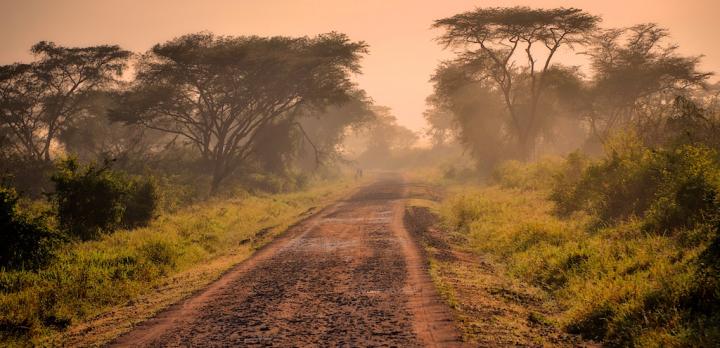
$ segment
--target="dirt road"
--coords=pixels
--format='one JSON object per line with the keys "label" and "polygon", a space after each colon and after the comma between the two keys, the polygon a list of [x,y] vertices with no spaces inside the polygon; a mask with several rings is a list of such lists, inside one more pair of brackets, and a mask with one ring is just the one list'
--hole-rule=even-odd
{"label": "dirt road", "polygon": [[343,201],[337,203],[289,230],[286,234],[258,252],[254,257],[235,268],[196,296],[172,307],[113,342],[110,346],[276,346],[280,347],[333,346],[396,346],[401,347],[424,346],[460,346],[459,335],[452,322],[450,311],[439,299],[429,278],[420,250],[403,226],[404,199],[409,186],[400,176],[387,175]]}

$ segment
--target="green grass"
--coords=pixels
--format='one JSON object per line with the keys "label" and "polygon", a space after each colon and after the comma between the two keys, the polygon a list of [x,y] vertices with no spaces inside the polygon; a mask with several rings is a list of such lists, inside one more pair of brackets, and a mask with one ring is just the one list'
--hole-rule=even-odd
{"label": "green grass", "polygon": [[692,288],[698,255],[707,247],[706,243],[688,247],[672,236],[642,233],[641,222],[632,220],[609,227],[597,227],[595,218],[580,212],[564,219],[553,214],[554,204],[547,198],[548,192],[542,190],[501,188],[497,186],[463,185],[455,184],[448,187],[448,194],[439,209],[443,222],[459,243],[458,247],[475,254],[489,255],[507,266],[507,271],[511,276],[539,287],[549,294],[562,308],[556,318],[549,318],[569,331],[583,334],[586,338],[602,340],[610,346],[642,346],[646,347],[700,345],[713,344],[703,337],[711,328],[703,329],[701,319],[696,320],[678,303]]}
{"label": "green grass", "polygon": [[[325,205],[349,190],[355,184],[346,181],[319,185],[297,193],[251,196],[235,199],[210,201],[185,208],[157,219],[150,226],[129,231],[121,230],[94,241],[69,244],[61,251],[51,265],[37,272],[17,271],[0,271],[0,345],[20,346],[45,344],[64,345],[63,333],[148,298],[163,295],[156,293],[173,282],[187,282],[188,286],[197,288],[210,281],[224,270],[250,256],[254,250],[304,216],[308,209]],[[176,294],[159,302],[165,305],[186,295],[188,291],[176,283],[173,287]],[[138,315],[147,317],[161,308],[148,306]],[[106,340],[118,333],[114,332],[99,339]],[[80,341],[83,345],[96,342]]]}

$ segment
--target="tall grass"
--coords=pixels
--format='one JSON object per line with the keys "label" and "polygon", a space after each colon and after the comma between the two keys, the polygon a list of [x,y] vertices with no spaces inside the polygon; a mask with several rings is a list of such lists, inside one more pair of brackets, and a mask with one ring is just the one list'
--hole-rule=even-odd
{"label": "tall grass", "polygon": [[319,185],[298,193],[248,196],[237,199],[211,201],[191,206],[161,217],[147,227],[133,230],[121,230],[103,237],[99,240],[70,244],[60,251],[52,264],[36,272],[0,270],[0,345],[28,345],[41,343],[45,338],[107,311],[115,306],[129,303],[149,294],[159,285],[173,275],[190,270],[225,255],[240,254],[239,260],[248,256],[258,247],[301,217],[308,209],[325,204],[352,185],[347,182]]}
{"label": "tall grass", "polygon": [[454,234],[461,247],[473,253],[489,255],[506,264],[511,275],[540,287],[557,300],[563,309],[556,320],[567,330],[612,346],[713,346],[718,344],[718,329],[708,315],[700,315],[686,303],[698,286],[701,256],[711,242],[708,238],[690,245],[676,235],[646,232],[640,218],[632,218],[613,224],[600,224],[598,217],[584,211],[558,216],[555,203],[548,199],[549,191],[541,176],[556,172],[551,163],[533,164],[530,169],[514,163],[499,170],[513,173],[511,177],[500,180],[500,185],[478,186],[459,185],[448,189],[452,192],[441,205],[440,212],[447,229]]}

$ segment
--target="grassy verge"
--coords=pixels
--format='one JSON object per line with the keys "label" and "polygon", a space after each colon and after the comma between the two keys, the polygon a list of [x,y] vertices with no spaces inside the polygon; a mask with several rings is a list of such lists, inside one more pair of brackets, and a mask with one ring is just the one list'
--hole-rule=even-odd
{"label": "grassy verge", "polygon": [[326,205],[345,194],[357,184],[347,181],[318,185],[297,193],[245,197],[227,200],[205,202],[159,218],[148,227],[127,231],[118,231],[97,241],[69,244],[51,265],[37,272],[17,271],[0,271],[0,344],[8,346],[49,345],[96,345],[105,342],[131,327],[135,323],[151,316],[159,310],[184,297],[215,279],[227,269],[250,256],[254,251],[313,210]]}
{"label": "grassy verge", "polygon": [[[692,287],[698,256],[708,244],[686,245],[675,237],[642,232],[639,221],[631,220],[608,227],[598,226],[594,217],[581,212],[562,219],[554,214],[554,203],[548,200],[548,192],[534,189],[508,189],[497,186],[459,185],[448,185],[446,198],[437,209],[454,248],[472,255],[487,258],[502,265],[509,276],[543,291],[540,297],[558,304],[557,310],[545,313],[544,320],[569,332],[581,334],[586,338],[601,340],[609,346],[664,346],[705,345],[704,339],[690,313],[680,302]],[[483,277],[483,272],[470,270],[458,281],[468,283]],[[436,267],[435,275],[458,265],[451,262],[450,266]],[[453,301],[457,302],[462,293],[455,292]],[[713,328],[703,328],[706,333]]]}
{"label": "grassy verge", "polygon": [[466,342],[478,346],[522,346],[545,347],[566,347],[577,346],[582,343],[577,337],[561,332],[550,318],[560,310],[549,295],[540,289],[509,275],[504,265],[487,253],[472,251],[467,244],[468,240],[465,235],[445,228],[439,218],[445,203],[436,201],[426,194],[427,199],[412,199],[407,202],[405,225],[422,243],[429,261],[429,269],[431,277],[439,294],[452,309],[458,326]]}

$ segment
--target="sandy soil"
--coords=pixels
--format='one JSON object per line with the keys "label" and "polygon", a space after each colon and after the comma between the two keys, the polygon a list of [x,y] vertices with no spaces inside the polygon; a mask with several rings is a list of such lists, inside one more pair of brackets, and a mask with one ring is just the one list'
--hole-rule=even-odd
{"label": "sandy soil", "polygon": [[404,209],[409,185],[398,175],[387,175],[347,199],[337,203],[291,229],[283,236],[259,251],[250,259],[236,267],[200,293],[172,307],[113,342],[109,346],[160,346],[164,347],[207,346],[276,346],[280,347],[341,346],[411,347],[416,346],[461,347],[460,335],[453,323],[451,312],[439,298],[427,273],[427,263],[417,244],[403,226]]}

